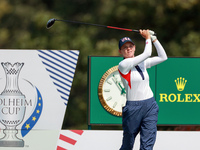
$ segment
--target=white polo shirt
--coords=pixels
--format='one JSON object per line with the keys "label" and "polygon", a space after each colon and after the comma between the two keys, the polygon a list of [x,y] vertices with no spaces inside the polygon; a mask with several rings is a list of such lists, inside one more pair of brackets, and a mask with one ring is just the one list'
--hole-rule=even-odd
{"label": "white polo shirt", "polygon": [[[135,101],[148,99],[152,97],[153,97],[153,93],[150,87],[149,82],[149,76],[147,72],[146,68],[149,68],[162,62],[167,59],[167,56],[162,46],[157,39],[156,43],[155,41],[154,43],[154,47],[155,45],[158,55],[158,56],[150,58],[149,57],[151,54],[152,48],[152,44],[150,39],[146,40],[145,48],[143,53],[135,57],[131,58],[127,58],[123,60],[119,63],[119,65],[118,69],[121,76],[122,81],[126,90],[126,97],[128,101]],[[137,64],[138,65],[142,73],[136,69]]]}

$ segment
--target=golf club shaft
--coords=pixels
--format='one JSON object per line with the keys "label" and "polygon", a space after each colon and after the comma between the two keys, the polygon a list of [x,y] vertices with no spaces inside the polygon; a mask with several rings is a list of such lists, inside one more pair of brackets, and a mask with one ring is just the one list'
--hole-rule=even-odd
{"label": "golf club shaft", "polygon": [[104,27],[112,29],[121,30],[130,31],[139,33],[139,30],[129,29],[117,27],[103,25],[88,23],[81,22],[68,20],[63,20],[55,19],[55,21],[60,21],[72,23],[82,24],[95,26]]}

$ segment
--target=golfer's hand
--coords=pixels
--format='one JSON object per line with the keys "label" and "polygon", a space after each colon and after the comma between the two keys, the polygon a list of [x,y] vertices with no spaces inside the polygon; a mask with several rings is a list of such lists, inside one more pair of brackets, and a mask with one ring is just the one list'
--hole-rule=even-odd
{"label": "golfer's hand", "polygon": [[154,31],[150,30],[149,31],[152,42],[154,42],[158,39],[157,38]]}
{"label": "golfer's hand", "polygon": [[151,38],[150,35],[149,30],[142,30],[140,29],[139,31],[142,37],[146,39],[150,39]]}

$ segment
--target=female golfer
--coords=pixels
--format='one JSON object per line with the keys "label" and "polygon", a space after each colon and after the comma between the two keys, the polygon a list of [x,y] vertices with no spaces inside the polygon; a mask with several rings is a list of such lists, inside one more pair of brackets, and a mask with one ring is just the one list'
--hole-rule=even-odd
{"label": "female golfer", "polygon": [[[167,56],[162,46],[158,40],[156,36],[153,35],[153,31],[145,30],[140,30],[141,36],[145,38],[145,45],[144,52],[136,57],[135,52],[136,47],[132,40],[128,37],[125,37],[119,40],[119,53],[125,58],[119,64],[118,70],[121,76],[121,78],[126,90],[126,95],[127,101],[125,107],[123,108],[122,115],[123,138],[122,145],[120,150],[132,150],[134,143],[136,135],[140,132],[140,150],[152,150],[156,139],[158,113],[159,109],[157,104],[154,98],[153,93],[149,85],[149,77],[146,69],[156,65],[166,60],[167,60]],[[152,41],[156,49],[158,56],[150,58],[152,51]]]}

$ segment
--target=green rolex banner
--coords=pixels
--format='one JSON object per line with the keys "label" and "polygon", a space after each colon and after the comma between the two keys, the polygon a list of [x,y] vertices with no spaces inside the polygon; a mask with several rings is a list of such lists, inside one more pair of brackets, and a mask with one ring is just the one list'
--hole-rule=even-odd
{"label": "green rolex banner", "polygon": [[[149,74],[150,78],[150,85],[153,92],[156,100],[159,106],[158,125],[200,125],[200,116],[199,118],[200,110],[200,69],[197,67],[200,66],[200,58],[168,58],[168,60],[162,63],[147,70]],[[121,116],[117,116],[107,111],[100,101],[98,88],[100,81],[105,73],[111,68],[117,65],[124,58],[120,57],[93,57],[89,56],[89,80],[88,84],[89,90],[89,101],[88,106],[89,112],[88,123],[89,125],[102,124],[121,124]],[[107,90],[113,90],[108,88]],[[109,106],[112,107],[112,105]]]}
{"label": "green rolex banner", "polygon": [[158,124],[164,124],[195,125],[200,124],[200,116],[199,118],[200,110],[200,69],[197,67],[200,66],[200,58],[169,58],[166,62],[157,66],[156,81],[156,100],[158,104],[160,109],[159,114]]}

